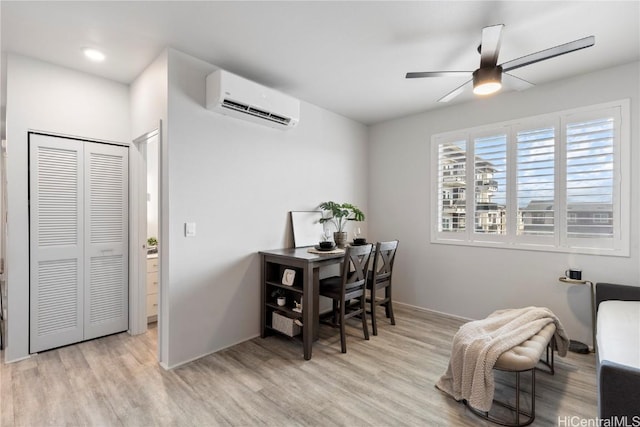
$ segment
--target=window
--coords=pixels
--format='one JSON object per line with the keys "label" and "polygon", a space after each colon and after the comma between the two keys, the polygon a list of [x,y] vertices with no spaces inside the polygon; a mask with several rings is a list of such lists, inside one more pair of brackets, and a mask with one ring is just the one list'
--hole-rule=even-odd
{"label": "window", "polygon": [[[432,140],[433,178],[432,204],[433,211],[432,242],[445,243],[553,251],[560,251],[628,256],[629,252],[629,123],[629,100],[612,103],[434,136]],[[466,218],[473,218],[467,228]]]}

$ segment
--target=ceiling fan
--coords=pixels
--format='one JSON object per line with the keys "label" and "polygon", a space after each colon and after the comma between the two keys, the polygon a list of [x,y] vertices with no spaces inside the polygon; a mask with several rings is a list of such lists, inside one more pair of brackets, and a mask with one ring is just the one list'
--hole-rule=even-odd
{"label": "ceiling fan", "polygon": [[481,56],[480,61],[480,67],[474,71],[447,71],[425,72],[408,72],[405,78],[442,77],[450,77],[471,76],[470,80],[442,97],[437,102],[448,102],[460,94],[472,83],[474,93],[478,95],[486,95],[494,93],[501,89],[503,78],[512,87],[518,90],[522,90],[533,86],[533,84],[508,73],[509,71],[571,52],[593,46],[595,42],[595,37],[591,36],[580,39],[531,54],[497,65],[500,47],[503,24],[484,27],[482,31],[482,40],[478,50]]}

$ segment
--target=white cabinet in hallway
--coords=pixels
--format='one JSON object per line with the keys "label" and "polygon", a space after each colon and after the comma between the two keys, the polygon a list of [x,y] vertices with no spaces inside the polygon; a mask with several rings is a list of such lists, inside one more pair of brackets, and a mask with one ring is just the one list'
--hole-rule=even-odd
{"label": "white cabinet in hallway", "polygon": [[152,322],[157,320],[158,308],[158,289],[159,285],[158,274],[158,268],[159,262],[157,254],[153,255],[149,255],[147,259],[147,277],[146,281],[147,297],[147,314],[148,322]]}

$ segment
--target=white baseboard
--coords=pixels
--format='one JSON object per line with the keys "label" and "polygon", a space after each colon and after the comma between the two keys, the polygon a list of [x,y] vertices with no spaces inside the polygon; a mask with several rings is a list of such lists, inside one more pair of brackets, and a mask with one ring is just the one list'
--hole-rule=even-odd
{"label": "white baseboard", "polygon": [[444,316],[455,319],[467,321],[472,321],[478,319],[473,319],[452,314],[439,311],[418,306],[413,305],[406,303],[395,301],[393,301],[393,304],[413,309],[418,311],[434,313],[439,315]]}
{"label": "white baseboard", "polygon": [[176,368],[207,356],[221,351],[227,348],[229,348],[241,343],[243,343],[252,339],[256,338],[260,336],[260,334],[257,334],[241,340],[224,347],[215,350],[192,358],[178,363],[173,365],[169,366],[163,363],[159,364],[166,370],[171,370]]}

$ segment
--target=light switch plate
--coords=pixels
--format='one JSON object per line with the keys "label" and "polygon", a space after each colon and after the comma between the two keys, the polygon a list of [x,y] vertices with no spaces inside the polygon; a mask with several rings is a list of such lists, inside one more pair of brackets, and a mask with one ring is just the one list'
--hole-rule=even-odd
{"label": "light switch plate", "polygon": [[196,223],[192,222],[189,222],[185,223],[185,236],[188,237],[194,237],[196,234]]}

